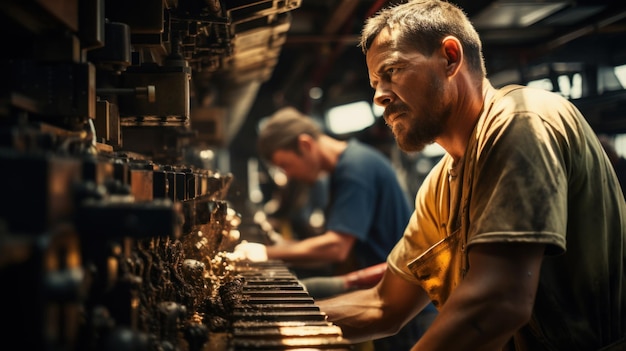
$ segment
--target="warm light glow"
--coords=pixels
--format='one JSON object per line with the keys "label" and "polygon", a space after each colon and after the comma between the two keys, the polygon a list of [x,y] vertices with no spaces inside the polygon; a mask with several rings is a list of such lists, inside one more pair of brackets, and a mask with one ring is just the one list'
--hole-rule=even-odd
{"label": "warm light glow", "polygon": [[309,97],[314,100],[319,100],[323,95],[323,90],[319,87],[314,87],[309,90]]}
{"label": "warm light glow", "polygon": [[208,149],[200,151],[199,155],[200,157],[201,158],[205,160],[213,160],[215,157],[215,153],[213,150]]}
{"label": "warm light glow", "polygon": [[267,216],[265,212],[261,211],[256,211],[253,217],[254,223],[256,223],[258,224],[266,221],[267,220]]}
{"label": "warm light glow", "polygon": [[253,189],[255,190],[251,190],[250,193],[249,198],[251,202],[256,203],[260,203],[263,199],[263,193],[258,189]]}
{"label": "warm light glow", "polygon": [[288,179],[285,173],[280,168],[276,167],[272,167],[268,170],[274,182],[277,186],[282,187],[287,185]]}
{"label": "warm light glow", "polygon": [[[273,213],[277,211],[279,209],[280,205],[280,201],[277,199],[269,199],[271,200],[267,201],[263,207],[266,212],[269,213]],[[260,223],[262,222],[258,222],[256,223]]]}
{"label": "warm light glow", "polygon": [[309,218],[309,224],[314,228],[320,228],[324,225],[325,219],[324,212],[320,209],[315,209],[312,213]]}

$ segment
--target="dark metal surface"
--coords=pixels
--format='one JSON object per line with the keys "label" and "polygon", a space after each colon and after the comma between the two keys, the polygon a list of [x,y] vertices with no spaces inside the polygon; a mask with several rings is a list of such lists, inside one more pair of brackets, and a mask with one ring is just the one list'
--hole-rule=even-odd
{"label": "dark metal surface", "polygon": [[243,277],[242,298],[235,306],[231,345],[236,351],[249,350],[352,350],[350,342],[342,337],[342,332],[340,328],[327,321],[326,316],[313,301],[294,275],[279,260],[260,263],[250,263],[242,265],[236,265],[236,271]]}
{"label": "dark metal surface", "polygon": [[[3,166],[0,177],[6,189],[0,209],[0,281],[9,304],[0,318],[3,340],[25,350],[70,351],[134,350],[139,351],[196,351],[215,349],[213,341],[230,350],[250,349],[345,348],[346,343],[289,271],[279,265],[241,268],[241,276],[225,252],[237,242],[242,217],[226,198],[234,177],[198,155],[195,149],[216,147],[215,141],[228,141],[227,131],[240,125],[260,84],[271,76],[290,25],[290,12],[300,6],[300,0],[277,1],[155,0],[132,2],[117,0],[59,1],[8,0],[0,2],[0,22],[6,49],[0,55],[0,162]],[[272,333],[240,334],[234,322],[273,322]],[[204,131],[195,130],[192,110],[202,110]],[[211,123],[226,125],[215,129]]]}

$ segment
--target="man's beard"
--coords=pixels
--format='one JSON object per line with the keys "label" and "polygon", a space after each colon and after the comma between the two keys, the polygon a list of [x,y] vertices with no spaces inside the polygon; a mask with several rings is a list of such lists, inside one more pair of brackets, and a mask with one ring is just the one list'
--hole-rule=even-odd
{"label": "man's beard", "polygon": [[417,152],[421,151],[428,145],[433,143],[443,132],[447,123],[452,107],[441,104],[446,101],[444,85],[434,74],[430,78],[428,87],[423,90],[427,96],[423,101],[431,101],[430,105],[418,111],[412,111],[403,103],[399,101],[397,105],[391,105],[386,108],[385,113],[392,115],[398,112],[405,112],[406,114],[402,116],[403,120],[394,123],[392,130],[399,148],[405,152]]}
{"label": "man's beard", "polygon": [[392,130],[399,148],[405,152],[417,152],[421,151],[428,145],[433,143],[436,137],[442,134],[446,120],[442,119],[449,114],[431,114],[423,115],[418,118],[414,116],[411,117],[403,116],[408,119],[404,123],[396,122]]}

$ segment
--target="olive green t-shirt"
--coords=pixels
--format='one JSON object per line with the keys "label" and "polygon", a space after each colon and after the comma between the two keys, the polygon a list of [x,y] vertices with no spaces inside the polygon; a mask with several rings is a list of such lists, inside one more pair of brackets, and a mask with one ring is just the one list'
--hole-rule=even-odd
{"label": "olive green t-shirt", "polygon": [[449,155],[445,155],[430,173],[416,195],[416,208],[403,236],[388,257],[389,267],[404,278],[422,286],[430,296],[436,306],[441,307],[469,269],[467,255],[472,246],[484,243],[524,242],[546,244],[546,249],[531,323],[516,334],[512,343],[515,350],[595,350],[624,336],[626,327],[625,245],[626,227],[626,207],[616,175],[595,134],[580,112],[567,100],[553,93],[519,86],[509,86],[487,97],[483,111],[472,134],[464,157],[455,165]]}

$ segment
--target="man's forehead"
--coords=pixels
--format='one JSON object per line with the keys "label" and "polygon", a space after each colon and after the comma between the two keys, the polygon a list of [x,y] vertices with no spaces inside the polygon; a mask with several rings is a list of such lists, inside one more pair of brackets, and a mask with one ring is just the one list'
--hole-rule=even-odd
{"label": "man's forehead", "polygon": [[394,47],[397,43],[396,39],[395,30],[387,26],[382,29],[375,37],[372,41],[369,49],[388,50]]}
{"label": "man's forehead", "polygon": [[299,157],[297,153],[293,150],[283,149],[278,149],[273,153],[272,158],[273,163],[277,163],[277,161],[283,161],[288,160],[295,159]]}
{"label": "man's forehead", "polygon": [[375,70],[380,67],[371,66],[379,64],[383,61],[393,57],[399,51],[398,41],[398,37],[393,29],[387,27],[379,33],[375,38],[367,52],[366,61],[369,70]]}

